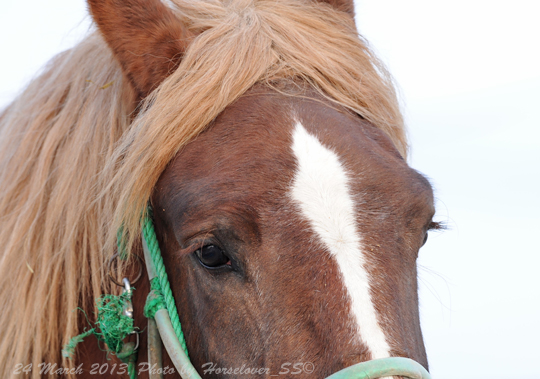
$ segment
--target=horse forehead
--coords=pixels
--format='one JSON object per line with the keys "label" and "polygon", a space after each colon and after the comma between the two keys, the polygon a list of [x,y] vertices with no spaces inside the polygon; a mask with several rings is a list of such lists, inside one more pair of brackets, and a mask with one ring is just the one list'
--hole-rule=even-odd
{"label": "horse forehead", "polygon": [[[276,96],[262,96],[258,95],[241,99],[221,115],[212,126],[184,149],[169,166],[158,184],[158,189],[166,197],[173,198],[182,192],[192,193],[192,197],[201,196],[201,188],[219,195],[215,200],[226,201],[238,201],[239,197],[259,196],[271,189],[285,198],[298,168],[298,158],[293,148],[295,130],[299,122],[312,135],[336,154],[352,176],[356,185],[351,187],[353,191],[360,191],[363,186],[384,186],[389,181],[401,181],[404,176],[410,176],[410,170],[386,137],[366,122],[339,111],[319,101],[296,99],[285,101]],[[359,183],[360,176],[366,179]]]}
{"label": "horse forehead", "polygon": [[[293,136],[297,121],[301,121],[304,126],[325,144],[330,143],[339,155],[357,156],[359,152],[373,149],[370,145],[382,146],[390,139],[382,137],[380,131],[374,139],[374,134],[365,132],[361,125],[361,119],[339,111],[322,99],[289,98],[282,95],[263,93],[241,97],[238,101],[224,111],[207,130],[189,144],[174,160],[172,164],[178,170],[189,172],[190,177],[215,176],[226,171],[237,171],[239,166],[245,169],[256,168],[255,163],[269,167],[296,159],[292,150]],[[362,149],[350,148],[351,137]],[[397,151],[392,148],[390,152],[377,152],[395,157]],[[294,167],[290,165],[286,171],[282,165],[278,168],[281,172],[294,171]],[[370,125],[371,132],[377,130]],[[390,150],[386,146],[383,150]]]}

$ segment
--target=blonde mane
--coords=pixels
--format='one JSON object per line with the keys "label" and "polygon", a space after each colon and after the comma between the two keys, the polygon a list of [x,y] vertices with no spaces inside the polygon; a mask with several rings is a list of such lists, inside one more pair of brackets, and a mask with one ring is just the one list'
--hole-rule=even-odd
{"label": "blonde mane", "polygon": [[[12,377],[16,364],[56,362],[67,367],[71,364],[60,360],[61,345],[78,332],[76,308],[90,303],[108,287],[103,267],[114,250],[116,231],[122,223],[132,245],[138,235],[140,217],[160,175],[176,153],[202,131],[221,112],[256,83],[271,85],[279,80],[302,79],[333,101],[361,115],[386,133],[405,158],[407,149],[404,127],[391,78],[357,33],[351,17],[318,2],[286,0],[175,1],[175,12],[197,36],[186,51],[180,66],[145,101],[133,120],[135,97],[107,46],[98,34],[92,34],[76,47],[59,55],[0,116],[0,303],[3,307],[0,323],[0,372],[4,378]],[[32,370],[32,377],[39,378],[39,370]]]}

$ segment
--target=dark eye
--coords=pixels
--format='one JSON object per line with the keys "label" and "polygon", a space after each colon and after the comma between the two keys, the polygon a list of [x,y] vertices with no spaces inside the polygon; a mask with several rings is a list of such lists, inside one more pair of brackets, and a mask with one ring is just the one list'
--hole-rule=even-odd
{"label": "dark eye", "polygon": [[205,245],[205,246],[195,251],[195,253],[202,265],[209,268],[216,268],[225,265],[230,264],[230,259],[226,256],[221,248],[215,245]]}
{"label": "dark eye", "polygon": [[423,242],[421,246],[424,246],[428,239],[428,234],[426,231],[425,236]]}

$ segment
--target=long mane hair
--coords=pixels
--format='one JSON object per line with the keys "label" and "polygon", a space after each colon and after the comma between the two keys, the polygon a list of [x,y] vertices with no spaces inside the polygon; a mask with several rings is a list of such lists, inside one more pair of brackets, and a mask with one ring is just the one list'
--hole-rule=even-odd
{"label": "long mane hair", "polygon": [[[138,108],[134,93],[106,44],[98,33],[93,33],[75,47],[55,57],[17,99],[0,114],[0,302],[3,308],[0,320],[0,372],[2,377],[11,377],[17,363],[61,362],[60,350],[63,343],[78,332],[78,318],[75,309],[92,303],[109,286],[104,274],[105,263],[114,251],[116,231],[122,224],[131,245],[139,234],[140,219],[159,176],[178,151],[206,128],[217,115],[255,84],[260,83],[271,86],[282,80],[300,79],[328,98],[365,118],[387,134],[405,158],[407,150],[405,131],[392,79],[357,32],[352,17],[325,4],[308,1],[277,0],[179,1],[174,2],[174,10],[195,36],[178,67]],[[33,370],[33,377],[39,377],[39,371]]]}

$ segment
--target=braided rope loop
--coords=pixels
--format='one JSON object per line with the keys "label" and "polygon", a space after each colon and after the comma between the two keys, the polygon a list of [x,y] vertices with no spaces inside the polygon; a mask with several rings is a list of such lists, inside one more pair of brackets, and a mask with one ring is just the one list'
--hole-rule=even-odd
{"label": "braided rope loop", "polygon": [[160,288],[154,288],[160,291],[164,299],[166,308],[169,314],[174,331],[183,349],[188,357],[189,357],[185,340],[182,330],[177,309],[169,282],[162,256],[157,239],[152,219],[152,209],[148,206],[148,211],[143,219],[143,223],[142,232],[148,246],[150,255],[156,270],[158,282],[153,285]]}

